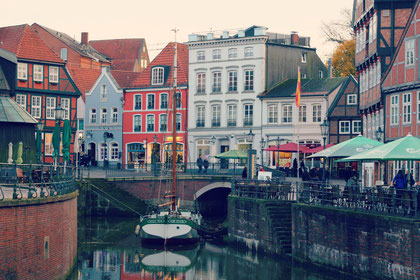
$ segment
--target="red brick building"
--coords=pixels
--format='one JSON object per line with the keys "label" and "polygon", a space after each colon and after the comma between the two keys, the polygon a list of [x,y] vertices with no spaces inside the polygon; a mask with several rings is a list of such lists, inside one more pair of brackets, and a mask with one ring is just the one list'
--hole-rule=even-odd
{"label": "red brick building", "polygon": [[[55,122],[55,109],[60,105],[65,109],[63,118],[70,120],[72,135],[70,150],[72,152],[76,128],[77,98],[81,95],[66,68],[66,63],[49,48],[40,38],[31,26],[25,25],[12,26],[0,28],[0,48],[15,54],[18,60],[17,71],[17,84],[14,98],[18,104],[32,115],[37,120],[44,122],[45,126],[42,133],[43,143],[42,161],[49,163],[53,161],[52,156],[53,149],[52,142],[52,133]],[[72,162],[74,154],[71,152],[70,159]]]}
{"label": "red brick building", "polygon": [[[169,43],[136,80],[132,83],[130,87],[124,90],[123,133],[123,145],[124,149],[123,162],[130,168],[135,164],[152,163],[152,151],[156,151],[156,160],[159,162],[169,162],[172,149],[172,101],[173,95],[172,86],[174,71],[174,50],[175,43]],[[187,158],[186,146],[187,144],[187,124],[186,120],[187,116],[188,100],[188,50],[186,45],[177,43],[177,61],[178,65],[177,70],[177,107],[176,111],[177,117],[177,158],[178,162],[185,162]],[[155,135],[157,138],[157,143],[153,143]]]}

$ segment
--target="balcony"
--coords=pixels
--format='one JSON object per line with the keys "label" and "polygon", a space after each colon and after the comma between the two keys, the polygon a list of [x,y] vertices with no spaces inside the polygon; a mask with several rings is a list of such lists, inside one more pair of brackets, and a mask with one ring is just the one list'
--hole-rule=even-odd
{"label": "balcony", "polygon": [[212,127],[220,127],[220,120],[212,120]]}
{"label": "balcony", "polygon": [[232,119],[228,119],[228,124],[227,122],[228,127],[236,127],[237,125],[237,124],[236,120]]}
{"label": "balcony", "polygon": [[205,91],[205,87],[198,87],[197,90],[197,94],[205,94],[206,92]]}
{"label": "balcony", "polygon": [[253,124],[253,119],[247,118],[245,118],[243,122],[243,125],[246,126],[252,126]]}
{"label": "balcony", "polygon": [[203,120],[197,120],[196,123],[196,127],[205,127],[205,121]]}
{"label": "balcony", "polygon": [[220,85],[218,86],[213,86],[212,91],[214,93],[220,93],[221,91],[221,86]]}

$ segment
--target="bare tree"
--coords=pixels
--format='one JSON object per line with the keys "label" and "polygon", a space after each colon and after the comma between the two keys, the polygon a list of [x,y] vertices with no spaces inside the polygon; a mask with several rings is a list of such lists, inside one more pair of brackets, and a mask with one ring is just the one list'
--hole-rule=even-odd
{"label": "bare tree", "polygon": [[346,41],[354,38],[354,35],[352,23],[352,15],[350,9],[343,9],[341,12],[341,17],[339,20],[335,20],[328,22],[322,22],[322,26],[321,28],[323,33],[325,37],[327,42],[333,42],[341,44]]}

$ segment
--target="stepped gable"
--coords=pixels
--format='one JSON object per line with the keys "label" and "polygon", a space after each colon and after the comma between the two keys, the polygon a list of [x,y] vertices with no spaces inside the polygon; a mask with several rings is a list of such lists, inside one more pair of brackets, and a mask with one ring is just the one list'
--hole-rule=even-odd
{"label": "stepped gable", "polygon": [[89,41],[89,43],[92,47],[112,60],[112,64],[111,69],[116,70],[133,71],[136,63],[136,61],[140,60],[143,48],[145,44],[145,40],[142,38],[137,38],[135,39],[121,39],[101,40],[97,40]]}
{"label": "stepped gable", "polygon": [[110,72],[112,76],[115,80],[117,84],[118,84],[120,88],[128,88],[134,80],[138,79],[137,78],[140,74],[139,72],[127,71],[115,70],[111,70]]}
{"label": "stepped gable", "polygon": [[70,74],[76,84],[82,95],[83,100],[85,100],[85,93],[89,91],[92,87],[100,75],[101,74],[101,70],[92,69],[80,68],[75,68],[71,67],[73,68],[68,68]]}
{"label": "stepped gable", "polygon": [[[163,87],[170,87],[172,81],[174,58],[174,49],[175,43],[172,42],[167,45],[142,73],[132,84],[130,87],[133,88],[156,87],[160,88]],[[178,86],[188,86],[188,49],[185,44],[177,43],[177,51],[178,73],[177,80]],[[166,66],[170,67],[170,72],[165,81],[163,85],[156,86],[152,86],[151,84],[152,68],[156,66]]]}
{"label": "stepped gable", "polygon": [[0,28],[0,48],[4,49],[15,54],[19,59],[27,59],[39,61],[44,61],[57,63],[64,64],[65,62],[61,59],[42,41],[34,30],[28,25],[24,23],[24,25],[11,26],[5,27]]}

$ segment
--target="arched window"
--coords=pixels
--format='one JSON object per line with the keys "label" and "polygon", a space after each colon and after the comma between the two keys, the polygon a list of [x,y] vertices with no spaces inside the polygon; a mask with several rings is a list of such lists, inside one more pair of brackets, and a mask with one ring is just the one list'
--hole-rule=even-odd
{"label": "arched window", "polygon": [[119,148],[117,143],[111,143],[110,146],[110,159],[113,160],[118,160],[119,158]]}

